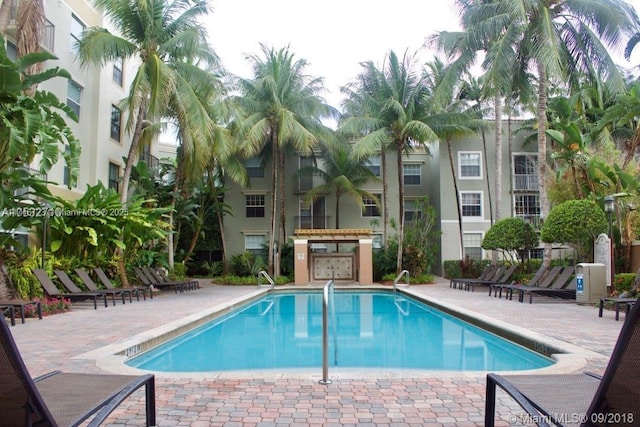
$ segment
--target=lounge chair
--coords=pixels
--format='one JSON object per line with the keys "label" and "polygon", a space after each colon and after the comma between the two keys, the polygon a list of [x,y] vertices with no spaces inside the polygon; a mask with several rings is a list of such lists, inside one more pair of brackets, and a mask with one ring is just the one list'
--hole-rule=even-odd
{"label": "lounge chair", "polygon": [[[84,291],[78,287],[72,279],[62,270],[54,270],[54,273],[58,278],[65,289],[72,294],[84,294],[88,295],[93,294],[98,298],[104,298],[105,307],[108,307],[107,300],[108,293],[100,291]],[[112,294],[113,305],[115,306],[115,298]]]}
{"label": "lounge chair", "polygon": [[636,298],[621,298],[607,297],[605,298],[601,298],[599,302],[599,317],[603,317],[603,312],[605,303],[613,303],[615,310],[615,320],[618,321],[619,317],[620,307],[625,305],[627,317],[631,308],[637,300]]}
{"label": "lounge chair", "polygon": [[[156,425],[155,393],[155,377],[151,373],[139,376],[121,375],[111,375],[52,372],[32,380],[6,322],[0,322],[0,339],[2,346],[0,357],[0,425],[4,427],[25,426],[76,426],[80,425],[99,426],[118,405],[134,392],[144,386],[146,395],[146,426]],[[88,424],[83,423],[90,419]]]}
{"label": "lounge chair", "polygon": [[529,289],[539,289],[546,288],[550,287],[559,274],[562,272],[563,268],[562,266],[555,266],[548,270],[546,274],[539,280],[537,284],[529,284],[525,285],[521,284],[503,285],[502,288],[505,292],[505,299],[512,300],[514,292],[518,292],[520,299],[520,292],[525,292]]}
{"label": "lounge chair", "polygon": [[106,294],[102,293],[86,292],[79,292],[75,293],[71,292],[62,294],[45,270],[41,269],[32,269],[33,272],[46,294],[54,298],[65,298],[74,301],[81,301],[92,300],[94,305],[94,309],[97,309],[97,300],[102,297],[105,307],[108,307]]}
{"label": "lounge chair", "polygon": [[181,283],[157,283],[154,279],[150,278],[147,274],[142,268],[138,267],[134,267],[134,272],[136,276],[145,286],[152,287],[157,289],[161,289],[166,287],[170,288],[174,288],[176,294],[178,291],[183,292],[185,286]]}
{"label": "lounge chair", "polygon": [[138,302],[140,294],[142,294],[144,300],[146,300],[146,292],[149,292],[150,298],[153,299],[153,294],[151,290],[148,286],[141,287],[137,286],[134,286],[126,288],[119,288],[113,285],[106,273],[100,267],[95,267],[93,270],[100,281],[106,289],[124,289],[131,290],[136,295]]}
{"label": "lounge chair", "polygon": [[[487,280],[491,278],[495,275],[496,271],[499,267],[497,264],[489,264],[484,270],[476,279],[481,280]],[[462,289],[462,283],[470,278],[450,278],[450,288],[458,288]]]}
{"label": "lounge chair", "polygon": [[465,291],[471,290],[471,292],[474,292],[476,286],[486,286],[490,287],[491,285],[500,284],[508,284],[516,269],[517,269],[517,265],[514,264],[508,268],[502,271],[502,272],[496,280],[473,280],[464,282]]}
{"label": "lounge chair", "polygon": [[74,270],[76,274],[81,280],[86,288],[90,291],[97,292],[103,292],[112,298],[113,304],[115,307],[115,297],[120,297],[124,305],[125,303],[125,298],[127,294],[131,304],[132,300],[132,292],[122,289],[100,289],[90,276],[87,271],[81,268],[75,268]]}
{"label": "lounge chair", "polygon": [[3,318],[9,315],[10,321],[12,326],[15,326],[16,323],[15,318],[15,311],[13,306],[11,305],[0,305],[0,311],[2,312],[2,316]]}
{"label": "lounge chair", "polygon": [[[511,283],[507,284],[503,283],[495,283],[490,285],[489,294],[490,297],[493,291],[494,297],[501,298],[503,289],[506,289],[515,285],[523,285],[518,283],[515,284]],[[536,272],[532,277],[527,283],[528,286],[537,286],[549,269],[543,265],[541,265]]]}
{"label": "lounge chair", "polygon": [[529,287],[525,289],[519,289],[519,301],[523,302],[525,293],[529,295],[529,303],[532,303],[534,295],[540,295],[550,297],[555,297],[565,299],[575,299],[576,295],[576,290],[575,281],[573,277],[576,268],[572,266],[570,267],[565,267],[555,280],[551,284],[550,286],[545,288]]}
{"label": "lounge chair", "polygon": [[603,425],[638,425],[640,418],[640,366],[637,359],[640,352],[640,304],[635,304],[622,328],[608,365],[602,377],[592,374],[520,375],[503,376],[493,373],[487,374],[485,412],[485,427],[493,427],[495,422],[496,387],[499,387],[512,397],[528,414],[527,420],[541,426],[547,426],[551,424],[564,425],[598,426]]}
{"label": "lounge chair", "polygon": [[199,289],[199,282],[196,280],[192,280],[172,281],[165,275],[164,271],[151,267],[143,268],[147,273],[148,277],[160,284],[165,283],[181,283],[189,290]]}
{"label": "lounge chair", "polygon": [[[26,310],[29,305],[35,307],[37,313],[40,320],[43,318],[41,305],[38,299],[31,300],[13,299],[4,299],[0,301],[0,307],[13,307],[14,314],[16,309],[20,310],[21,323],[25,324],[26,314]],[[6,266],[3,263],[0,267],[1,268],[1,272],[9,282],[12,288],[11,278],[8,273]]]}

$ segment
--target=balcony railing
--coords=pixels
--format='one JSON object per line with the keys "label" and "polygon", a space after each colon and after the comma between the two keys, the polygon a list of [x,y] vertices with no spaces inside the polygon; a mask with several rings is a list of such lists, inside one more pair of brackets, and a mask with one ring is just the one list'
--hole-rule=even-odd
{"label": "balcony railing", "polygon": [[525,174],[526,175],[515,174],[513,177],[514,187],[514,191],[539,191],[539,181],[537,175]]}
{"label": "balcony railing", "polygon": [[[28,175],[41,180],[45,181],[47,177],[38,170],[26,166],[24,167],[10,167],[7,171],[8,174],[18,171],[23,175]],[[28,198],[34,198],[33,192],[34,193],[33,189],[29,187],[21,187],[13,190],[14,196],[19,198],[27,195],[32,194]]]}
{"label": "balcony railing", "polygon": [[155,156],[150,154],[151,153],[144,153],[144,152],[140,154],[139,161],[144,161],[147,165],[149,168],[153,168],[158,167],[160,163],[159,159]]}
{"label": "balcony railing", "polygon": [[295,221],[298,229],[327,229],[330,216],[296,216]]}
{"label": "balcony railing", "polygon": [[[42,47],[52,53],[54,52],[55,30],[54,24],[45,18],[42,43],[41,42]],[[17,6],[18,0],[4,0],[10,2],[9,21],[7,29],[8,33],[14,36],[16,35],[17,27],[16,29],[17,23],[16,19],[18,7]]]}

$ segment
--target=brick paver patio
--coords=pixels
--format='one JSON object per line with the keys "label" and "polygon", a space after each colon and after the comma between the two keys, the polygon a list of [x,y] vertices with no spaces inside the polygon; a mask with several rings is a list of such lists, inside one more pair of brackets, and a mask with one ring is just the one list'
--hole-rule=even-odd
{"label": "brick paver patio", "polygon": [[[323,371],[319,367],[313,370],[288,372],[203,374],[194,375],[158,374],[156,380],[158,426],[261,426],[422,426],[482,426],[484,413],[484,373],[349,371],[330,372],[333,383],[329,385],[317,384]],[[120,343],[146,331],[212,310],[237,302],[239,298],[257,292],[255,287],[217,286],[202,280],[201,290],[179,294],[167,291],[150,300],[97,308],[75,304],[71,312],[45,318],[41,321],[32,319],[11,329],[31,374],[37,376],[55,369],[79,372],[105,372],[90,355],[109,345]],[[530,305],[491,297],[482,288],[473,293],[449,288],[447,280],[439,279],[437,284],[411,286],[410,291],[447,306],[458,307],[466,313],[542,337],[546,342],[574,349],[579,356],[572,370],[602,372],[615,343],[624,315],[616,322],[612,311],[606,311],[603,318],[598,318],[596,307],[539,300]],[[138,392],[122,404],[109,419],[109,426],[144,426],[144,397]],[[506,395],[499,393],[498,426],[517,425],[521,412]]]}

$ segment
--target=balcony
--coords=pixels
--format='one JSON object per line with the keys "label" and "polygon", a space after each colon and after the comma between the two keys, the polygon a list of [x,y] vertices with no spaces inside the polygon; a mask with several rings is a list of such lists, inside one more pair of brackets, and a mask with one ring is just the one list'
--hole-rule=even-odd
{"label": "balcony", "polygon": [[[41,47],[52,53],[54,52],[55,30],[55,25],[47,19],[45,18],[43,33],[43,37]],[[5,0],[10,2],[9,22],[6,31],[10,35],[15,39],[17,34],[17,23],[16,19],[17,15],[17,4],[18,0]]]}
{"label": "balcony", "polygon": [[[38,170],[28,167],[10,167],[7,171],[7,175],[17,175],[23,178],[27,177],[27,176],[44,181],[46,181],[46,176]],[[35,194],[34,190],[30,187],[21,187],[17,188],[13,188],[13,194],[16,199],[35,199]],[[3,183],[3,186],[7,186],[12,187],[7,183]]]}
{"label": "balcony", "polygon": [[512,189],[515,191],[539,191],[539,181],[537,175],[529,174],[514,174],[513,177],[514,188]]}
{"label": "balcony", "polygon": [[305,215],[303,216],[295,216],[296,229],[327,229],[330,216],[315,216]]}
{"label": "balcony", "polygon": [[139,161],[143,161],[147,164],[148,168],[157,168],[160,164],[160,163],[159,159],[155,156],[147,152],[144,152],[140,154]]}

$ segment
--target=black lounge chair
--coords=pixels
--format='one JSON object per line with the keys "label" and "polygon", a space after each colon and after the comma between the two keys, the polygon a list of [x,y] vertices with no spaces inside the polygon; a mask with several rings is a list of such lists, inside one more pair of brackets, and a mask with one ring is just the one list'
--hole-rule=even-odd
{"label": "black lounge chair", "polygon": [[86,292],[79,292],[75,293],[71,292],[62,294],[45,270],[41,269],[32,269],[32,271],[38,280],[43,289],[47,295],[53,298],[65,298],[74,301],[81,301],[92,300],[94,305],[94,309],[97,309],[97,302],[98,298],[104,299],[104,304],[106,308],[108,306],[107,301],[106,294],[102,293]]}
{"label": "black lounge chair", "polygon": [[103,292],[112,298],[113,304],[115,307],[115,297],[121,298],[123,305],[126,302],[125,297],[128,295],[131,304],[132,301],[132,291],[128,291],[124,289],[100,289],[96,283],[92,279],[87,271],[81,268],[75,268],[74,270],[76,274],[80,279],[88,290],[94,292]]}
{"label": "black lounge chair", "polygon": [[173,288],[176,294],[178,291],[183,292],[185,286],[181,283],[157,283],[154,278],[150,278],[145,270],[139,267],[134,267],[134,272],[136,276],[145,286],[152,287],[157,289],[168,288]]}
{"label": "black lounge chair", "polygon": [[571,425],[590,426],[619,425],[638,425],[640,418],[640,365],[637,358],[640,353],[640,304],[635,304],[622,328],[607,367],[602,377],[592,374],[522,375],[513,375],[503,376],[493,373],[487,374],[485,412],[485,427],[493,427],[495,422],[496,387],[499,387],[512,397],[529,415],[528,420],[542,426],[553,424],[567,426]]}
{"label": "black lounge chair", "polygon": [[626,313],[627,317],[631,308],[637,300],[636,298],[621,298],[608,297],[604,298],[601,298],[599,302],[599,317],[603,317],[603,312],[605,303],[613,303],[615,310],[615,320],[618,321],[619,319],[620,307],[625,305],[626,309],[625,311]]}
{"label": "black lounge chair", "polygon": [[549,287],[543,288],[531,287],[524,289],[519,289],[519,301],[523,303],[525,294],[529,294],[529,303],[533,303],[533,296],[536,295],[566,299],[575,299],[576,295],[576,290],[575,281],[573,278],[575,267],[571,266],[572,267],[564,267],[562,271]]}
{"label": "black lounge chair", "polygon": [[13,306],[11,305],[0,305],[0,310],[2,313],[3,318],[9,315],[10,321],[12,326],[15,326],[16,323],[15,318],[15,311]]}
{"label": "black lounge chair", "polygon": [[563,270],[563,266],[555,266],[548,270],[546,274],[537,283],[523,285],[523,284],[502,285],[502,289],[505,290],[505,299],[512,300],[514,292],[518,292],[519,296],[519,301],[521,296],[520,292],[525,292],[530,289],[544,289],[549,288],[557,277]]}
{"label": "black lounge chair", "polygon": [[[98,291],[84,291],[78,287],[72,279],[62,270],[54,270],[54,274],[56,275],[63,286],[69,293],[75,295],[80,294],[84,294],[88,295],[93,294],[98,298],[104,298],[105,307],[108,307],[107,298],[108,294],[104,292]],[[113,305],[115,306],[115,298],[112,294]]]}
{"label": "black lounge chair", "polygon": [[165,275],[164,271],[152,267],[142,268],[147,272],[147,276],[154,281],[161,284],[164,283],[180,283],[189,290],[199,289],[199,282],[196,280],[192,280],[172,281]]}
{"label": "black lounge chair", "polygon": [[[4,299],[0,301],[0,307],[4,308],[7,307],[11,307],[14,309],[10,311],[15,314],[16,309],[20,310],[21,323],[25,324],[26,314],[26,310],[29,305],[35,307],[37,313],[40,320],[43,318],[42,312],[42,308],[39,300],[35,299],[33,300],[11,299]],[[5,278],[11,285],[11,278],[8,273],[6,266],[3,263],[0,267],[1,267],[1,271]],[[15,324],[15,318],[12,318],[12,324]],[[11,287],[13,288],[13,284]]]}
{"label": "black lounge chair", "polygon": [[[518,283],[495,283],[490,285],[489,294],[490,297],[493,291],[494,297],[501,298],[503,289],[507,289],[511,287],[519,285],[521,286],[524,284]],[[541,265],[531,279],[527,282],[527,286],[537,286],[549,269],[543,265]]]}
{"label": "black lounge chair", "polygon": [[105,288],[111,290],[124,289],[129,290],[136,295],[138,302],[140,294],[142,295],[144,300],[146,300],[146,292],[149,292],[150,298],[153,299],[153,294],[151,290],[148,286],[141,287],[137,286],[133,286],[128,288],[119,288],[113,285],[113,284],[107,275],[102,268],[96,267],[93,270],[100,281]]}
{"label": "black lounge chair", "polygon": [[516,269],[517,269],[517,265],[514,264],[508,268],[502,271],[502,272],[496,280],[475,280],[465,281],[464,284],[465,290],[469,291],[474,292],[476,286],[486,286],[490,287],[491,285],[500,284],[508,284]]}
{"label": "black lounge chair", "polygon": [[[484,270],[475,280],[487,280],[494,277],[496,270],[500,267],[496,264],[489,264]],[[450,278],[450,288],[458,288],[462,289],[463,284],[465,280],[469,280],[469,278]]]}
{"label": "black lounge chair", "polygon": [[54,372],[32,379],[27,369],[6,323],[0,321],[0,340],[2,347],[0,354],[0,425],[4,427],[33,426],[99,426],[111,413],[115,408],[134,392],[144,386],[146,395],[146,426],[156,425],[155,393],[155,377],[151,373],[139,376],[121,375],[110,375]]}

